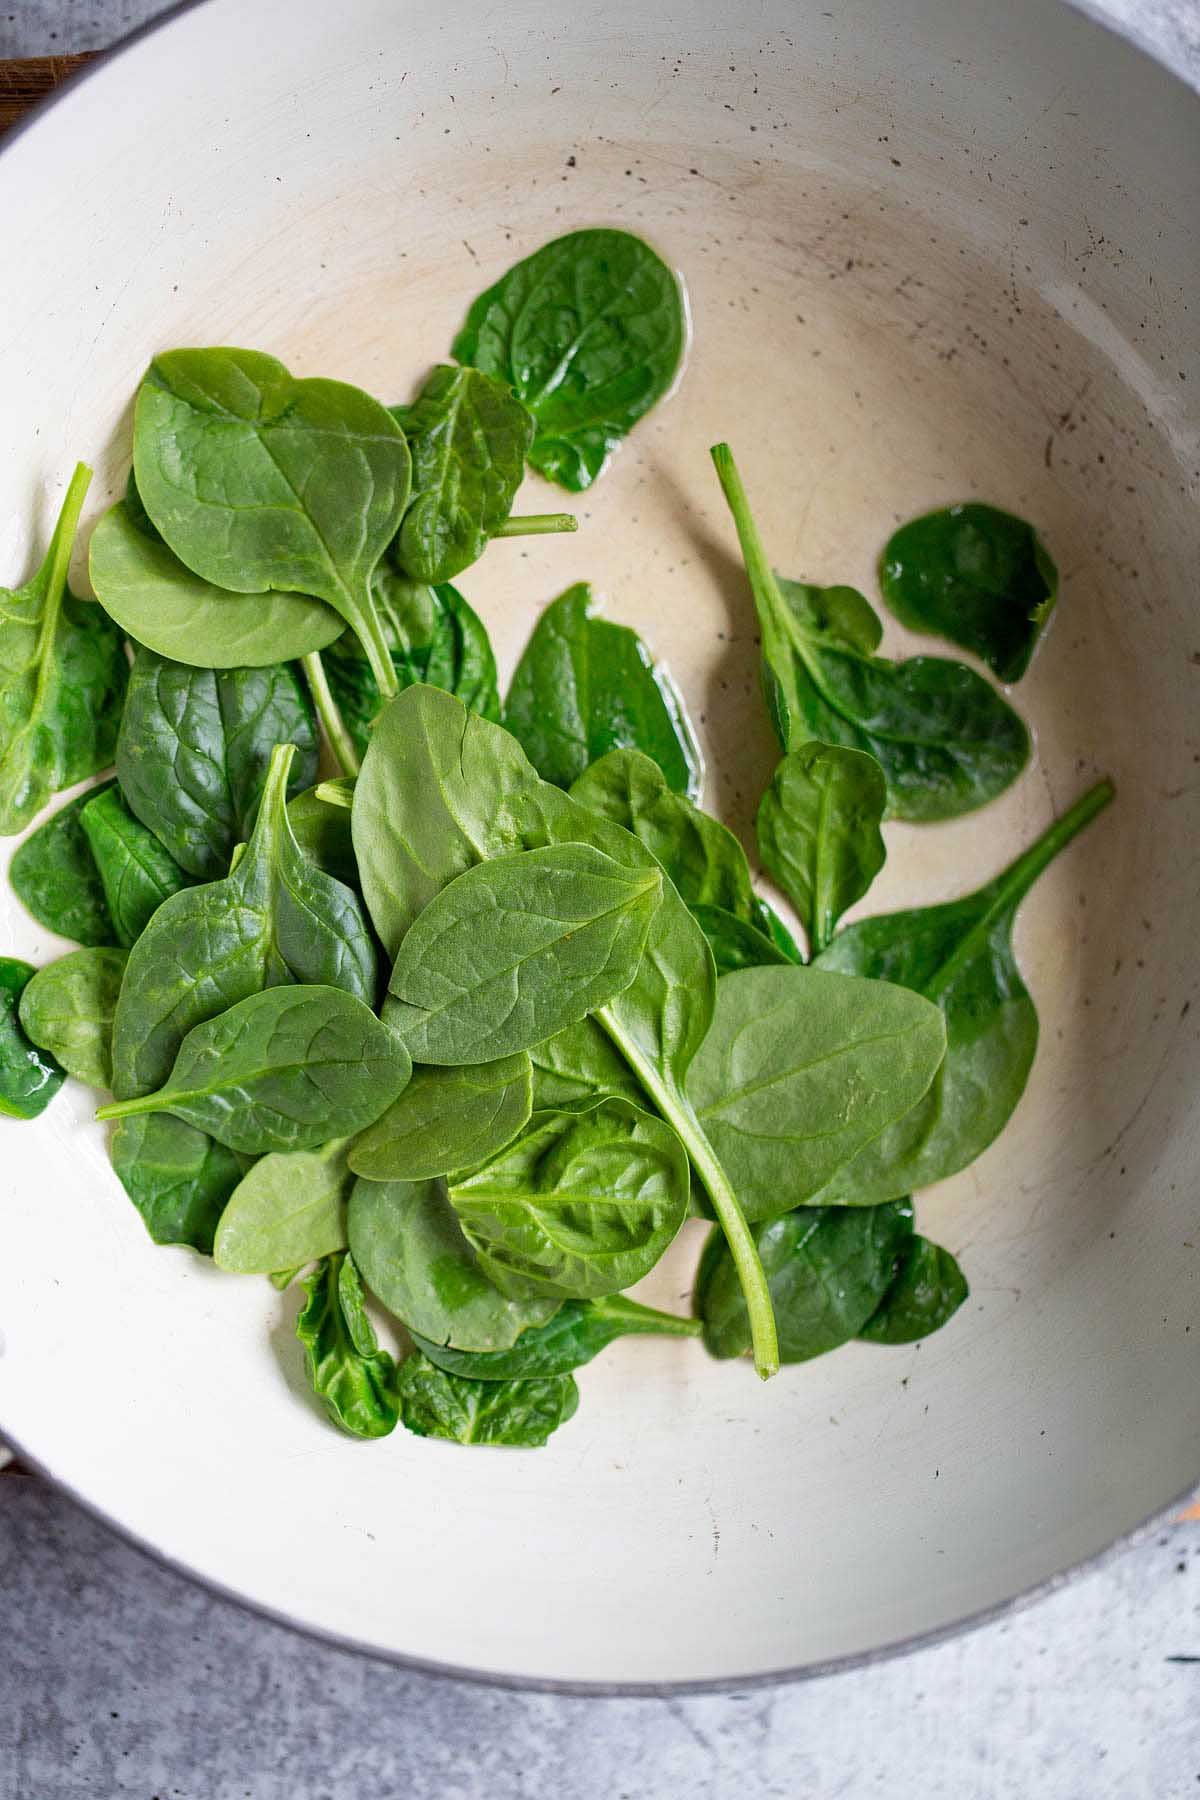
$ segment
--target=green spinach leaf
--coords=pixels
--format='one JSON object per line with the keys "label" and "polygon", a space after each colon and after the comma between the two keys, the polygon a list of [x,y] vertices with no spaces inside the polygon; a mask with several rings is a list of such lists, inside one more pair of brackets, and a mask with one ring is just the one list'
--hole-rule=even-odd
{"label": "green spinach leaf", "polygon": [[[288,820],[297,844],[305,856],[319,868],[351,888],[357,888],[358,872],[352,844],[349,795],[353,784],[345,778],[307,789],[288,803]],[[345,806],[332,803],[321,791],[343,787],[348,789]]]}
{"label": "green spinach leaf", "polygon": [[594,763],[572,784],[570,796],[588,809],[631,832],[653,854],[688,907],[720,908],[749,923],[756,919],[756,901],[745,851],[733,833],[682,795],[672,791],[659,766],[639,750],[627,748],[613,751]]}
{"label": "green spinach leaf", "polygon": [[566,1300],[547,1323],[526,1329],[510,1350],[481,1353],[458,1350],[412,1333],[414,1344],[430,1361],[446,1372],[478,1381],[518,1380],[566,1374],[588,1362],[621,1336],[645,1334],[685,1337],[699,1336],[702,1328],[699,1321],[661,1312],[617,1294],[591,1301]]}
{"label": "green spinach leaf", "polygon": [[439,1343],[473,1351],[509,1350],[526,1328],[543,1324],[557,1311],[559,1301],[529,1294],[514,1298],[502,1292],[488,1276],[466,1238],[441,1181],[385,1183],[359,1179],[352,1190],[348,1214],[348,1234],[352,1254],[367,1284],[389,1311],[407,1327]]}
{"label": "green spinach leaf", "polygon": [[290,776],[290,791],[298,792],[316,781],[319,736],[308,698],[292,666],[281,664],[262,669],[200,670],[167,660],[143,648],[135,657],[117,750],[117,771],[124,798],[138,819],[155,834],[185,872],[208,881],[226,873],[236,844],[246,839],[256,814],[272,751],[277,744],[294,744],[296,753]]}
{"label": "green spinach leaf", "polygon": [[268,1274],[305,1265],[346,1247],[346,1209],[353,1180],[347,1161],[348,1139],[335,1139],[313,1151],[268,1154],[256,1162],[231,1195],[216,1230],[212,1253],[217,1266],[232,1272]]}
{"label": "green spinach leaf", "polygon": [[[835,1349],[861,1333],[889,1289],[912,1232],[912,1205],[906,1200],[869,1208],[802,1208],[755,1227],[754,1235],[771,1294],[778,1329],[781,1360],[786,1363],[802,1362]],[[703,1321],[705,1345],[715,1357],[725,1358],[746,1354],[750,1347],[749,1321],[736,1272],[721,1234],[714,1233],[706,1246],[697,1280],[696,1308]]]}
{"label": "green spinach leaf", "polygon": [[296,1322],[296,1336],[305,1349],[308,1378],[333,1422],[351,1435],[369,1440],[385,1436],[394,1429],[401,1411],[394,1358],[381,1350],[365,1308],[361,1287],[352,1259],[337,1252],[326,1257],[320,1268],[303,1284],[306,1298]]}
{"label": "green spinach leaf", "polygon": [[643,1088],[605,1030],[590,1016],[532,1048],[529,1054],[532,1067],[534,1110],[559,1112],[586,1111],[607,1098],[620,1098],[640,1105],[644,1099]]}
{"label": "green spinach leaf", "polygon": [[844,1166],[817,1199],[828,1203],[871,1204],[934,1183],[970,1165],[1002,1130],[1023,1092],[1036,1051],[1038,1028],[1036,1009],[1017,969],[1010,938],[1017,907],[1051,860],[1113,799],[1112,785],[1105,780],[1090,790],[999,877],[958,901],[863,920],[840,933],[822,956],[820,968],[865,976],[917,992],[939,1007],[946,1017],[947,1049],[945,1062],[921,1101]]}
{"label": "green spinach leaf", "polygon": [[364,647],[382,693],[395,693],[395,675],[370,583],[376,566],[399,526],[409,499],[411,466],[405,437],[384,406],[353,386],[323,379],[295,380],[277,359],[245,349],[180,349],[155,357],[140,387],[135,411],[134,464],[139,494],[157,530],[185,565],[211,584],[243,594],[276,589],[323,600],[347,621]]}
{"label": "green spinach leaf", "polygon": [[588,844],[562,844],[493,859],[460,874],[427,905],[402,942],[391,977],[389,1019],[417,1062],[466,1065],[510,1056],[577,1022],[632,983],[663,888],[658,869],[632,871]]}
{"label": "green spinach leaf", "polygon": [[645,413],[671,389],[681,367],[688,334],[685,300],[679,278],[641,239],[619,230],[597,229],[569,233],[519,262],[473,303],[451,352],[458,361],[480,369],[510,386],[534,417],[537,429],[529,460],[539,472],[572,491],[583,491],[601,473],[615,448]]}
{"label": "green spinach leaf", "polygon": [[839,980],[809,969],[767,967],[743,970],[720,980],[713,1026],[692,1066],[688,1092],[705,1133],[722,1162],[748,1220],[762,1220],[809,1202],[888,1127],[908,1114],[930,1087],[946,1050],[945,1024],[934,1004],[885,981]]}
{"label": "green spinach leaf", "polygon": [[872,755],[813,740],[788,753],[778,765],[757,813],[757,835],[764,866],[793,904],[804,926],[812,957],[818,956],[832,938],[841,915],[864,895],[884,864],[886,853],[880,826],[888,802],[884,773]]}
{"label": "green spinach leaf", "polygon": [[120,946],[129,948],[136,942],[163,901],[190,885],[190,879],[155,835],[132,814],[115,783],[85,797],[78,817],[82,836],[101,887],[112,935]]}
{"label": "green spinach leaf", "polygon": [[346,631],[346,619],[323,601],[288,592],[230,592],[191,572],[151,526],[147,533],[126,501],[113,506],[96,525],[89,547],[89,575],[101,606],[111,619],[137,643],[173,661],[211,669],[259,666],[297,659],[324,648]]}
{"label": "green spinach leaf", "polygon": [[606,1100],[586,1113],[536,1115],[518,1139],[477,1171],[450,1180],[450,1198],[466,1236],[479,1255],[484,1270],[504,1289],[515,1278],[520,1293],[531,1290],[567,1298],[600,1298],[633,1285],[655,1266],[687,1216],[690,1179],[686,1154],[676,1134],[663,1121],[621,1100]]}
{"label": "green spinach leaf", "polygon": [[923,656],[896,663],[874,656],[880,628],[867,629],[868,602],[848,589],[818,589],[778,578],[769,565],[728,446],[718,445],[712,455],[736,525],[760,623],[768,703],[785,751],[813,738],[872,754],[885,772],[891,817],[926,822],[959,816],[992,800],[1015,780],[1029,759],[1030,741],[1025,724],[986,680],[963,664]]}
{"label": "green spinach leaf", "polygon": [[1059,573],[1031,525],[1009,513],[985,504],[969,502],[930,512],[900,527],[889,540],[880,559],[880,585],[886,604],[901,622],[915,631],[936,634],[979,656],[1003,682],[1016,682],[1023,675],[1057,599]]}
{"label": "green spinach leaf", "polygon": [[180,892],[163,903],[132,950],[114,1027],[114,1090],[122,1100],[150,1092],[164,1083],[184,1036],[193,1027],[263,989],[291,981],[333,985],[373,1006],[378,988],[377,954],[358,900],[350,890],[306,860],[292,835],[284,800],[293,747],[280,744],[272,754],[256,824],[245,852],[227,879]]}
{"label": "green spinach leaf", "polygon": [[250,1161],[182,1120],[165,1113],[120,1120],[111,1136],[110,1155],[114,1170],[156,1244],[185,1244],[206,1255],[212,1252],[215,1231],[223,1209],[245,1173]]}
{"label": "green spinach leaf", "polygon": [[91,471],[80,463],[72,476],[45,558],[37,573],[19,590],[0,589],[0,836],[15,835],[27,826],[53,794],[111,765],[128,669],[121,636],[99,606],[73,598],[67,590],[68,566]]}
{"label": "green spinach leaf", "polygon": [[0,1116],[28,1120],[37,1117],[47,1106],[62,1085],[65,1073],[54,1061],[29,1040],[19,1021],[19,1002],[35,972],[33,966],[14,958],[0,957]]}
{"label": "green spinach leaf", "polygon": [[969,1287],[954,1255],[916,1233],[904,1243],[895,1275],[876,1310],[858,1333],[859,1337],[880,1344],[901,1345],[925,1338],[945,1325],[968,1297]]}
{"label": "green spinach leaf", "polygon": [[71,1076],[99,1090],[111,1089],[111,1048],[112,1022],[126,962],[126,952],[113,948],[83,948],[61,958],[36,973],[22,992],[19,1007],[20,1025],[30,1040],[54,1059]]}
{"label": "green spinach leaf", "polygon": [[709,944],[719,977],[740,969],[770,965],[788,966],[803,959],[788,956],[774,938],[744,919],[718,906],[696,905],[691,909]]}
{"label": "green spinach leaf", "polygon": [[598,759],[619,748],[640,750],[659,766],[670,789],[696,797],[702,782],[702,761],[679,694],[666,671],[654,663],[641,639],[629,628],[593,616],[595,602],[590,586],[578,583],[543,611],[512,678],[503,719],[543,778],[567,789]]}
{"label": "green spinach leaf", "polygon": [[27,910],[41,924],[58,935],[86,946],[112,946],[121,941],[106,898],[102,876],[91,849],[82,816],[86,807],[112,792],[116,784],[111,782],[75,797],[38,826],[15,851],[9,866],[10,883]]}
{"label": "green spinach leaf", "polygon": [[542,1447],[556,1428],[572,1417],[578,1406],[578,1390],[571,1375],[537,1379],[506,1381],[476,1381],[444,1371],[416,1351],[402,1364],[398,1379],[402,1422],[413,1434],[467,1444],[519,1447]]}
{"label": "green spinach leaf", "polygon": [[350,1153],[350,1166],[355,1173],[374,1180],[420,1181],[475,1166],[503,1149],[527,1123],[532,1109],[530,1057],[523,1053],[474,1066],[452,1067],[415,1067],[412,1079],[398,1100],[356,1140]]}

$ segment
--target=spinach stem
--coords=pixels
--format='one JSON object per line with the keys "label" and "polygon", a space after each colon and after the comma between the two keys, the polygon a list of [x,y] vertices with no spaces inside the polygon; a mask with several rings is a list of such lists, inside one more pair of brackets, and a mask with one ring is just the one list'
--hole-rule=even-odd
{"label": "spinach stem", "polygon": [[660,1335],[695,1337],[701,1335],[703,1322],[697,1318],[681,1316],[645,1306],[618,1293],[592,1302],[598,1312],[622,1321],[629,1332],[642,1332]]}
{"label": "spinach stem", "polygon": [[736,1194],[686,1096],[664,1078],[614,1018],[609,1007],[601,1007],[594,1015],[617,1045],[665,1119],[677,1133],[710,1198],[729,1246],[747,1306],[755,1368],[762,1379],[768,1379],[779,1371],[778,1341],[772,1302],[757,1248]]}
{"label": "spinach stem", "polygon": [[348,811],[352,809],[353,799],[352,792],[346,790],[336,781],[318,783],[316,790],[316,798],[324,804]]}
{"label": "spinach stem", "polygon": [[501,538],[576,532],[578,528],[578,520],[575,515],[567,513],[551,513],[511,517],[504,521],[491,536]]}
{"label": "spinach stem", "polygon": [[320,652],[313,652],[302,658],[302,664],[314,702],[327,738],[344,775],[353,776],[359,774],[360,764],[356,750],[329,685]]}

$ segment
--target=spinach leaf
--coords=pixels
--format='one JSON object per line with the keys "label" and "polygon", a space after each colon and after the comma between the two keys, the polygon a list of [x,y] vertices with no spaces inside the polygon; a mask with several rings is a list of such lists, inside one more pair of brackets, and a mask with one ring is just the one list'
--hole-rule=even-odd
{"label": "spinach leaf", "polygon": [[692,1337],[701,1334],[701,1322],[652,1309],[618,1294],[591,1301],[567,1300],[547,1323],[525,1330],[510,1350],[480,1353],[464,1351],[412,1334],[415,1345],[430,1361],[446,1372],[478,1381],[497,1381],[563,1375],[588,1362],[619,1337],[641,1334]]}
{"label": "spinach leaf", "polygon": [[72,476],[44,561],[34,576],[18,590],[0,589],[0,835],[15,835],[30,823],[52,794],[94,774],[111,764],[128,669],[122,639],[104,612],[93,603],[77,600],[67,590],[68,566],[91,471],[80,463]]}
{"label": "spinach leaf", "polygon": [[296,1322],[296,1336],[305,1349],[308,1379],[334,1422],[350,1435],[370,1439],[386,1436],[396,1427],[400,1409],[395,1360],[380,1348],[365,1309],[361,1286],[351,1258],[334,1252],[303,1285],[306,1298]]}
{"label": "spinach leaf", "polygon": [[256,1162],[234,1190],[219,1220],[212,1253],[217,1266],[235,1273],[268,1273],[298,1268],[346,1247],[346,1206],[353,1181],[347,1161],[348,1139],[334,1139],[315,1150],[268,1154]]}
{"label": "spinach leaf", "polygon": [[35,973],[33,966],[17,959],[0,956],[0,1116],[29,1120],[42,1113],[62,1085],[64,1071],[28,1039],[19,1022],[19,1001]]}
{"label": "spinach leaf", "polygon": [[414,581],[445,582],[481,557],[489,539],[510,513],[534,436],[534,418],[504,383],[476,369],[443,365],[435,367],[415,403],[405,410],[403,427],[412,457],[412,494],[391,554],[401,570]]}
{"label": "spinach leaf", "polygon": [[578,1406],[578,1390],[571,1375],[537,1379],[506,1381],[476,1381],[443,1371],[418,1352],[411,1354],[401,1366],[398,1379],[401,1416],[406,1428],[417,1435],[468,1444],[538,1447],[544,1445],[555,1429],[572,1417]]}
{"label": "spinach leaf", "polygon": [[688,1091],[701,1124],[729,1176],[748,1220],[769,1218],[810,1201],[889,1126],[906,1115],[930,1088],[946,1050],[945,1024],[934,1004],[887,982],[843,977],[837,981],[810,969],[767,967],[742,970],[720,980],[713,1026],[692,1066]]}
{"label": "spinach leaf", "polygon": [[858,1333],[859,1338],[882,1344],[903,1345],[930,1335],[946,1324],[967,1298],[970,1290],[960,1267],[951,1253],[916,1233],[902,1247],[897,1270],[876,1311]]}
{"label": "spinach leaf", "polygon": [[117,749],[117,771],[124,797],[136,817],[157,836],[177,863],[189,874],[208,881],[226,873],[236,844],[244,840],[255,817],[273,747],[289,742],[297,748],[289,786],[297,792],[315,782],[319,741],[311,706],[292,666],[281,664],[262,669],[200,670],[164,659],[143,648],[136,652]]}
{"label": "spinach leaf", "polygon": [[785,751],[813,738],[870,753],[881,764],[887,782],[890,817],[926,822],[954,817],[987,803],[1012,783],[1028,761],[1031,740],[1023,722],[986,680],[963,664],[923,656],[896,663],[873,655],[880,629],[865,599],[847,589],[819,589],[778,579],[769,565],[728,445],[718,445],[712,455],[736,525],[760,623],[768,704]]}
{"label": "spinach leaf", "polygon": [[682,795],[672,791],[660,768],[638,749],[617,749],[595,762],[571,785],[571,797],[592,811],[631,832],[653,854],[688,907],[720,908],[749,923],[756,918],[756,902],[745,852],[733,833]]}
{"label": "spinach leaf", "polygon": [[574,232],[553,241],[517,264],[474,302],[451,350],[457,361],[475,366],[509,385],[535,418],[537,430],[529,460],[539,472],[572,491],[583,491],[602,472],[615,448],[645,413],[672,388],[681,366],[688,334],[685,300],[679,278],[641,239],[619,230],[597,229]]}
{"label": "spinach leaf", "polygon": [[900,621],[915,631],[936,634],[979,656],[1003,682],[1016,682],[1023,675],[1057,599],[1059,572],[1033,528],[1020,518],[989,505],[969,502],[930,512],[900,527],[891,537],[880,559],[880,585],[886,603]]}
{"label": "spinach leaf", "polygon": [[160,1244],[183,1244],[210,1255],[220,1214],[245,1173],[250,1160],[168,1113],[124,1119],[116,1125],[109,1148],[113,1169],[142,1218],[153,1241]]}
{"label": "spinach leaf", "polygon": [[663,888],[658,869],[631,871],[589,844],[562,844],[493,859],[459,875],[429,903],[402,941],[390,982],[389,1020],[417,1062],[466,1065],[510,1056],[577,1022],[632,983]]}
{"label": "spinach leaf", "polygon": [[802,959],[789,957],[773,938],[746,920],[718,906],[695,905],[691,909],[702,929],[711,949],[719,977],[740,969],[768,965],[787,966]]}
{"label": "spinach leaf", "polygon": [[[288,820],[294,838],[302,853],[320,869],[350,888],[357,888],[358,872],[351,837],[350,802],[348,793],[344,806],[333,803],[321,791],[340,788],[343,782],[333,781],[306,790],[290,801],[287,808]],[[345,782],[346,789],[352,788],[351,782]]]}
{"label": "spinach leaf", "polygon": [[946,1017],[947,1059],[925,1095],[907,1116],[900,1118],[835,1175],[828,1189],[815,1198],[828,1203],[869,1204],[929,1185],[970,1165],[998,1135],[1022,1095],[1035,1054],[1038,1034],[1037,1012],[1017,968],[1010,937],[1017,908],[1037,878],[1055,857],[1114,798],[1111,783],[1102,780],[996,879],[956,902],[865,919],[841,932],[821,957],[820,968],[863,975],[915,991],[938,1005]]}
{"label": "spinach leaf", "polygon": [[411,466],[405,437],[384,406],[353,386],[323,379],[295,380],[277,359],[249,350],[215,348],[177,350],[155,357],[140,387],[135,410],[134,463],[139,494],[157,530],[189,569],[221,588],[243,593],[278,590],[322,599],[346,620],[362,643],[383,694],[395,693],[395,677],[371,587],[373,572],[402,519],[409,497]]}
{"label": "spinach leaf", "polygon": [[[398,690],[424,682],[454,694],[483,716],[499,722],[500,707],[495,660],[485,626],[458,591],[447,583],[434,588],[412,583],[384,569],[375,580],[376,597],[390,647]],[[345,637],[323,657],[330,688],[358,752],[365,755],[372,726],[383,702],[369,665],[352,639]]]}
{"label": "spinach leaf", "polygon": [[126,952],[112,948],[83,948],[61,958],[36,973],[21,994],[19,1008],[20,1025],[30,1040],[49,1055],[70,1075],[92,1087],[107,1091],[111,1086],[111,1044],[112,1022],[126,962]]}
{"label": "spinach leaf", "polygon": [[882,770],[874,758],[854,750],[813,740],[788,753],[778,765],[757,813],[757,833],[763,865],[791,901],[803,923],[812,957],[818,956],[832,938],[842,913],[863,897],[885,862],[886,852],[879,827],[886,808],[887,790]]}
{"label": "spinach leaf", "polygon": [[759,929],[783,955],[786,961],[800,966],[805,960],[791,933],[776,912],[764,901],[756,899],[756,923]]}
{"label": "spinach leaf", "polygon": [[530,1060],[522,1053],[473,1067],[415,1067],[411,1082],[396,1102],[353,1143],[349,1165],[355,1173],[376,1180],[420,1181],[477,1165],[506,1146],[528,1121],[532,1108]]}
{"label": "spinach leaf", "polygon": [[263,989],[291,981],[333,985],[373,1006],[378,984],[376,951],[358,900],[349,889],[309,863],[291,835],[284,797],[294,748],[280,744],[272,754],[256,824],[244,854],[226,880],[184,890],[163,903],[132,950],[114,1026],[114,1092],[122,1099],[151,1092],[165,1082],[184,1035],[193,1027]]}
{"label": "spinach leaf", "polygon": [[402,1042],[357,998],[337,987],[313,986],[272,987],[239,1001],[222,1014],[192,1028],[185,1037],[168,1080],[159,1091],[100,1108],[97,1118],[118,1118],[167,1110],[234,1149],[250,1154],[318,1148],[332,1134],[349,1138],[374,1121],[407,1084],[412,1066]]}
{"label": "spinach leaf", "polygon": [[126,501],[114,505],[95,526],[89,548],[89,576],[103,610],[132,639],[163,657],[208,669],[259,666],[297,659],[330,644],[346,630],[346,620],[330,606],[301,594],[269,591],[235,593],[204,580],[185,566],[154,529],[142,529]]}
{"label": "spinach leaf", "polygon": [[64,805],[30,834],[14,853],[9,866],[10,883],[27,910],[41,924],[58,935],[86,946],[111,946],[119,942],[116,925],[109,908],[102,879],[83,824],[83,809],[116,788],[112,782],[93,788]]}
{"label": "spinach leaf", "polygon": [[99,879],[111,932],[119,945],[129,948],[136,942],[159,907],[166,899],[190,885],[190,879],[154,834],[132,814],[115,783],[83,796],[78,821],[93,869]]}
{"label": "spinach leaf", "polygon": [[383,1183],[359,1179],[352,1188],[348,1213],[348,1234],[352,1254],[367,1284],[387,1309],[409,1329],[438,1342],[473,1351],[495,1351],[509,1349],[527,1327],[544,1324],[557,1310],[559,1301],[529,1294],[511,1298],[491,1281],[466,1238],[441,1181]]}
{"label": "spinach leaf", "polygon": [[534,1110],[559,1112],[586,1111],[610,1096],[641,1104],[645,1096],[642,1087],[604,1029],[590,1016],[532,1048],[529,1054],[532,1066]]}
{"label": "spinach leaf", "polygon": [[516,668],[506,701],[504,721],[544,779],[568,788],[599,758],[620,747],[641,750],[660,767],[671,789],[696,797],[702,782],[702,762],[679,694],[666,671],[654,663],[641,639],[630,628],[593,617],[594,597],[588,584],[574,585],[545,609]]}
{"label": "spinach leaf", "polygon": [[[771,1294],[778,1328],[781,1362],[798,1363],[833,1350],[861,1333],[890,1287],[912,1232],[912,1204],[906,1200],[869,1208],[802,1208],[755,1227],[754,1235]],[[733,1264],[720,1233],[714,1233],[706,1246],[697,1280],[696,1308],[703,1321],[705,1345],[713,1356],[725,1358],[746,1354],[750,1347],[749,1318]]]}
{"label": "spinach leaf", "polygon": [[518,1139],[477,1171],[450,1179],[450,1200],[485,1272],[503,1289],[515,1278],[518,1292],[536,1291],[567,1298],[599,1298],[633,1285],[653,1268],[677,1233],[688,1211],[689,1169],[684,1148],[670,1126],[622,1100],[609,1100],[584,1113],[535,1115]]}

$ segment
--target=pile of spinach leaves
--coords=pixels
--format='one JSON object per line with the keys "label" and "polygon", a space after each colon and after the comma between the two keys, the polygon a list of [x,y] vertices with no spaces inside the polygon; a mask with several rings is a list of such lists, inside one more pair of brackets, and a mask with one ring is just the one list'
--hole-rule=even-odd
{"label": "pile of spinach leaves", "polygon": [[[504,697],[485,623],[451,582],[498,538],[575,529],[570,514],[511,515],[526,464],[577,491],[597,479],[619,442],[678,377],[688,332],[681,284],[651,248],[621,231],[570,233],[519,262],[472,305],[453,354],[403,406],[239,349],[174,350],[155,357],[137,395],[130,483],[90,536],[93,603],[70,595],[66,577],[91,472],[75,470],[43,563],[23,588],[0,591],[0,834],[25,834],[9,871],[16,894],[40,925],[79,946],[42,968],[0,958],[0,1115],[35,1118],[69,1076],[109,1095],[112,1165],[152,1235],[284,1288],[304,1274],[296,1331],[313,1392],[341,1430],[372,1439],[396,1428],[457,1443],[539,1446],[577,1410],[575,1372],[621,1336],[699,1337],[714,1357],[750,1356],[762,1377],[850,1341],[907,1344],[945,1325],[968,1295],[956,1258],[915,1231],[912,1193],[965,1167],[997,1136],[1021,1096],[1036,1050],[1037,1015],[1011,952],[1014,913],[1037,876],[1112,796],[1095,786],[1008,869],[946,904],[841,925],[885,864],[884,821],[948,819],[990,801],[1021,774],[1031,745],[1024,723],[982,672],[943,658],[884,659],[876,611],[855,589],[784,580],[772,570],[728,447],[712,452],[740,541],[762,638],[765,697],[783,752],[756,816],[758,859],[799,920],[804,948],[758,892],[741,842],[700,806],[703,766],[679,693],[631,628],[602,618],[585,582],[543,610]],[[926,515],[895,533],[880,562],[884,596],[904,623],[959,643],[1004,679],[1023,674],[1058,592],[1054,565],[1029,525],[974,501]],[[700,1261],[692,1319],[629,1297],[697,1213],[715,1222]],[[53,795],[113,768],[116,772],[34,823]],[[396,1322],[392,1348],[381,1347],[370,1302]]]}

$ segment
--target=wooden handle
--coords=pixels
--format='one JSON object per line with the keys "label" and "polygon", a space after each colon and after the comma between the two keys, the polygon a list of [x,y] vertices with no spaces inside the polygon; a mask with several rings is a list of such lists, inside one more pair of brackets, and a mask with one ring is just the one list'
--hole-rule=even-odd
{"label": "wooden handle", "polygon": [[4,131],[62,81],[92,60],[95,53],[78,54],[37,58],[18,61],[0,61],[0,132]]}

